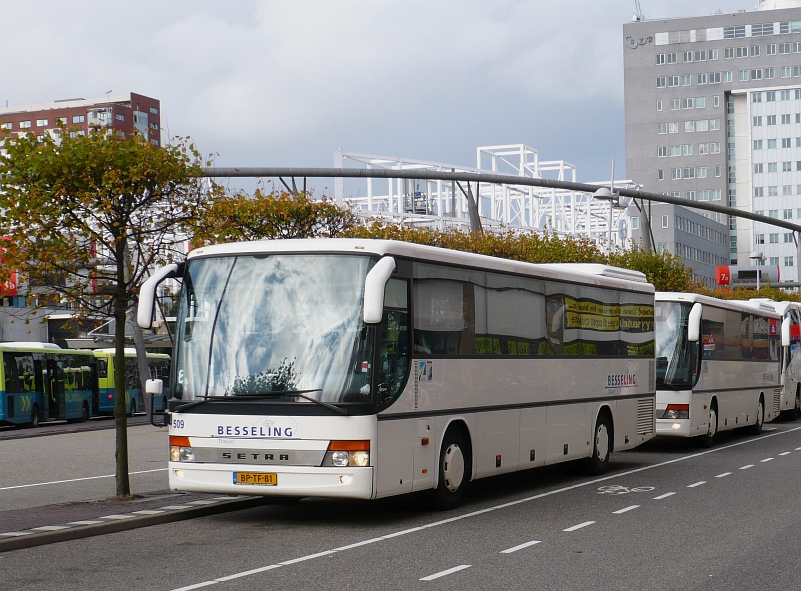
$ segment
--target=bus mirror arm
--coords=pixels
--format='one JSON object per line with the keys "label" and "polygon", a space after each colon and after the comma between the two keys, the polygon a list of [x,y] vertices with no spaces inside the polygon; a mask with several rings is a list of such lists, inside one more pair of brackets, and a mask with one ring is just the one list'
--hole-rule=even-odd
{"label": "bus mirror arm", "polygon": [[384,299],[386,283],[396,268],[396,264],[394,258],[386,256],[379,260],[368,273],[365,280],[364,303],[363,315],[365,324],[377,324],[381,322],[383,317]]}
{"label": "bus mirror arm", "polygon": [[789,347],[791,344],[791,323],[789,319],[785,319],[782,323],[781,328],[781,343],[782,347]]}
{"label": "bus mirror arm", "polygon": [[140,327],[148,329],[152,327],[152,322],[156,291],[158,285],[166,279],[172,277],[182,277],[185,263],[173,263],[164,266],[159,269],[144,282],[140,288],[137,312],[137,322]]}
{"label": "bus mirror arm", "polygon": [[700,338],[701,326],[701,320],[703,308],[702,304],[698,303],[695,303],[692,308],[688,316],[688,334],[687,338],[689,342],[698,342]]}
{"label": "bus mirror arm", "polygon": [[[163,395],[163,380],[159,379],[148,379],[146,382],[145,389],[146,393],[150,395],[150,408],[155,410],[155,401],[157,396],[160,397]],[[152,425],[160,428],[169,425],[169,413],[167,408],[163,408],[162,411],[158,411],[152,410],[151,413],[150,421]],[[155,422],[158,417],[161,422]]]}

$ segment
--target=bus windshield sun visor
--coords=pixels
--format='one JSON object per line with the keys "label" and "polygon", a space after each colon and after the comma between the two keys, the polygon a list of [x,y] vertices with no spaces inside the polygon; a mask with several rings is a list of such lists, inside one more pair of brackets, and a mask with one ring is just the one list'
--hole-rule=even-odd
{"label": "bus windshield sun visor", "polygon": [[384,300],[386,283],[396,268],[396,264],[394,258],[390,257],[382,257],[369,272],[366,277],[364,292],[364,309],[363,314],[365,323],[370,324],[377,324],[381,322],[383,317]]}
{"label": "bus windshield sun visor", "polygon": [[137,323],[142,328],[151,328],[155,301],[155,296],[158,285],[166,279],[172,277],[179,278],[183,276],[183,272],[185,267],[185,263],[172,263],[160,268],[143,283],[140,289],[137,313]]}

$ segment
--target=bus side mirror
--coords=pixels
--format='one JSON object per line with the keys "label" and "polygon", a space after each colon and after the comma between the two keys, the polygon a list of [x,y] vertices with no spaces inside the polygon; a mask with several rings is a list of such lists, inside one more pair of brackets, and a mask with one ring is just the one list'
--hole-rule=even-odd
{"label": "bus side mirror", "polygon": [[703,308],[702,304],[698,303],[695,303],[690,312],[688,318],[688,342],[698,342],[700,338],[701,326],[701,320]]}
{"label": "bus side mirror", "polygon": [[[150,421],[153,426],[160,427],[164,427],[170,425],[169,413],[167,408],[163,408],[162,411],[155,411],[155,404],[157,397],[161,398],[163,394],[163,380],[159,379],[147,379],[145,387],[146,394],[150,395],[150,402],[151,416]],[[157,418],[161,420],[157,423]]]}
{"label": "bus side mirror", "polygon": [[791,344],[791,323],[789,319],[785,319],[782,323],[781,330],[781,343],[782,347],[789,347]]}
{"label": "bus side mirror", "polygon": [[156,290],[159,284],[169,277],[180,277],[183,273],[184,263],[179,264],[173,263],[160,268],[143,283],[139,291],[139,298],[137,312],[137,322],[140,327],[147,329],[151,328],[155,303]]}
{"label": "bus side mirror", "polygon": [[365,324],[377,324],[382,321],[383,315],[385,291],[386,284],[396,267],[395,259],[391,257],[382,257],[368,273],[365,280],[364,303],[363,315]]}

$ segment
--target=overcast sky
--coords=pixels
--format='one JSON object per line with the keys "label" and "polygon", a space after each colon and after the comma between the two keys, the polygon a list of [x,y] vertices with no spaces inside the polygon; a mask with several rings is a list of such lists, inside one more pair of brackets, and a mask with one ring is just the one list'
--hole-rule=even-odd
{"label": "overcast sky", "polygon": [[[3,0],[0,4],[3,44],[0,60],[0,100],[12,107],[77,97],[92,98],[136,92],[161,99],[163,127],[168,135],[191,136],[203,153],[216,153],[219,166],[332,166],[334,149],[475,166],[476,146],[521,143],[538,149],[541,159],[565,159],[578,167],[578,181],[606,180],[615,157],[618,179],[624,175],[623,58],[622,24],[632,19],[634,0],[422,1],[219,1],[142,0],[138,2]],[[701,15],[755,8],[756,0],[640,0],[646,19]]]}

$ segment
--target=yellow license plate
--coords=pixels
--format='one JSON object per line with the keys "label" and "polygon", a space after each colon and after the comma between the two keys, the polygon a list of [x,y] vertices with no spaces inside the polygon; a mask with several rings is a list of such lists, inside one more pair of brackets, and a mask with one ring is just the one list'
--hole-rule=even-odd
{"label": "yellow license plate", "polygon": [[277,474],[273,473],[236,472],[233,472],[233,484],[241,484],[264,485],[273,486],[277,485]]}

